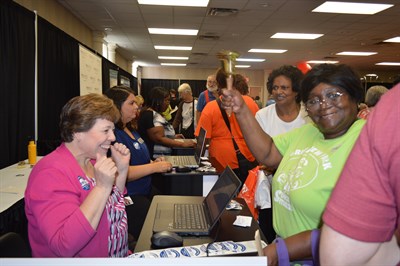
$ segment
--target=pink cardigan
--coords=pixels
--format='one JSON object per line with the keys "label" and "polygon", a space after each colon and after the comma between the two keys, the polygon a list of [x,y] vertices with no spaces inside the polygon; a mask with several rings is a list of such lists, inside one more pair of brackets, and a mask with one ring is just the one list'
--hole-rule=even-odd
{"label": "pink cardigan", "polygon": [[82,186],[78,177],[84,177],[85,175],[76,160],[63,143],[57,149],[39,161],[30,174],[25,195],[25,210],[28,221],[28,229],[29,239],[32,250],[33,257],[108,257],[108,237],[110,234],[110,227],[107,217],[106,211],[104,211],[99,224],[97,230],[93,229],[81,211],[80,206],[93,187],[89,182],[90,186]]}

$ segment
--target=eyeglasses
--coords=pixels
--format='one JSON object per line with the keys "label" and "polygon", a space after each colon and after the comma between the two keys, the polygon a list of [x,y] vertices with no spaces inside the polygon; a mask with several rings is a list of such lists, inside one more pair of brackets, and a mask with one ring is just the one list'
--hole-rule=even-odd
{"label": "eyeglasses", "polygon": [[322,100],[320,97],[315,97],[310,99],[306,101],[306,107],[308,111],[315,111],[320,108],[320,107],[323,102],[330,104],[330,105],[339,103],[341,96],[343,96],[344,93],[338,92],[328,92]]}
{"label": "eyeglasses", "polygon": [[290,88],[292,87],[288,86],[285,86],[281,85],[283,86],[273,85],[272,88],[272,90],[278,90],[280,88],[284,91],[285,91]]}

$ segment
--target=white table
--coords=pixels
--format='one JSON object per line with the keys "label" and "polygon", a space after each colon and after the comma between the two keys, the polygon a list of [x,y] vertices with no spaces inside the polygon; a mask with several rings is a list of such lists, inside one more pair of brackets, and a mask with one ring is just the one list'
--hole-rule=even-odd
{"label": "white table", "polygon": [[[0,213],[6,210],[14,204],[20,200],[24,198],[24,194],[26,187],[29,175],[32,169],[30,165],[29,165],[25,159],[25,164],[21,165],[15,164],[0,170]],[[37,161],[41,159],[43,157],[38,157]]]}

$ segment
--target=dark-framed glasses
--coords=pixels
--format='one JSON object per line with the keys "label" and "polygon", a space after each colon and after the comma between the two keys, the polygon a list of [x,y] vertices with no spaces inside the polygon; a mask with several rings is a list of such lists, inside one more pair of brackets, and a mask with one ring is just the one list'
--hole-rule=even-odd
{"label": "dark-framed glasses", "polygon": [[324,98],[318,97],[316,96],[307,100],[305,104],[307,109],[307,110],[312,111],[319,109],[322,103],[326,103],[331,105],[333,104],[337,104],[340,100],[340,99],[344,94],[345,93],[337,92],[330,92],[326,94]]}

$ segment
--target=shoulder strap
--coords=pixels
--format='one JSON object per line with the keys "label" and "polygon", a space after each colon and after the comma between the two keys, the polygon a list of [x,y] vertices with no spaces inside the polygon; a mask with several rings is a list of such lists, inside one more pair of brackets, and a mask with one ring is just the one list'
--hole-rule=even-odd
{"label": "shoulder strap", "polygon": [[221,99],[217,98],[217,102],[219,107],[224,120],[231,134],[231,136],[236,153],[239,153],[240,151],[240,150],[235,140],[234,139],[231,129],[229,119],[226,112],[222,107]]}
{"label": "shoulder strap", "polygon": [[209,97],[209,93],[208,89],[206,90],[205,91],[205,98],[207,104],[210,100]]}

